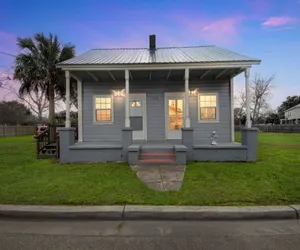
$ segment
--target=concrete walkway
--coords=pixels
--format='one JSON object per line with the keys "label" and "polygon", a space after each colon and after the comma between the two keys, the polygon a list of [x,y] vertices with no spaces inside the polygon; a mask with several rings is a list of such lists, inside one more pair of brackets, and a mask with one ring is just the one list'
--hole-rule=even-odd
{"label": "concrete walkway", "polygon": [[155,190],[164,191],[177,191],[181,188],[184,177],[185,165],[132,165],[131,167],[136,173],[137,177],[149,187]]}

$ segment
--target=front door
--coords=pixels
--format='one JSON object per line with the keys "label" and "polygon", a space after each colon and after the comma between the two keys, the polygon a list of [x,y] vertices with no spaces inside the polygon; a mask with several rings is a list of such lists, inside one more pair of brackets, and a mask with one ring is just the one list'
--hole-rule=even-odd
{"label": "front door", "polygon": [[133,140],[147,140],[147,134],[146,109],[146,94],[130,94],[129,106],[130,110],[130,124],[133,130]]}
{"label": "front door", "polygon": [[166,116],[165,114],[166,120],[166,139],[181,139],[181,128],[183,127],[184,109],[184,101],[183,94],[179,93],[166,93],[165,96],[165,110]]}

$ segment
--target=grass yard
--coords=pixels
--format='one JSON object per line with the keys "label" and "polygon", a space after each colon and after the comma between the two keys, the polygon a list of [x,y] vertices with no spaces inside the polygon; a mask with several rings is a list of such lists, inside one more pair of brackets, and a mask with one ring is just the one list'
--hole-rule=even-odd
{"label": "grass yard", "polygon": [[125,164],[114,163],[106,164],[60,164],[55,160],[35,160],[35,144],[32,137],[0,138],[0,203],[24,204],[124,204],[205,205],[272,205],[300,203],[300,134],[259,133],[259,161],[255,163],[189,163],[182,188],[179,192],[161,192],[148,189]]}

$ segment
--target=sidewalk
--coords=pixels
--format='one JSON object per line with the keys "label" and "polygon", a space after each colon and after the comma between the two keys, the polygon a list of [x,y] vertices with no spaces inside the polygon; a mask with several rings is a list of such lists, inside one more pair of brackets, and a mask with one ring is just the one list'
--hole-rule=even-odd
{"label": "sidewalk", "polygon": [[0,219],[6,218],[39,219],[67,219],[82,220],[86,219],[101,220],[266,220],[295,219],[299,219],[300,211],[300,205],[282,206],[259,206],[237,207],[232,207],[226,206],[222,207],[194,206],[134,206],[130,205],[120,206],[49,206],[15,205],[0,205]]}

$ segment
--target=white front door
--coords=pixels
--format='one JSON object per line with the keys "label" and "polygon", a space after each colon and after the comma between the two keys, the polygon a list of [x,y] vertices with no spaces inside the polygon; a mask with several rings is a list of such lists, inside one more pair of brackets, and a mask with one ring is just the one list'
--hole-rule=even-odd
{"label": "white front door", "polygon": [[183,127],[184,115],[184,100],[183,93],[165,93],[165,106],[166,128],[166,139],[181,139],[181,128]]}
{"label": "white front door", "polygon": [[130,114],[130,124],[133,130],[133,140],[147,140],[147,127],[146,98],[146,94],[130,94],[129,96],[130,98],[129,102]]}

